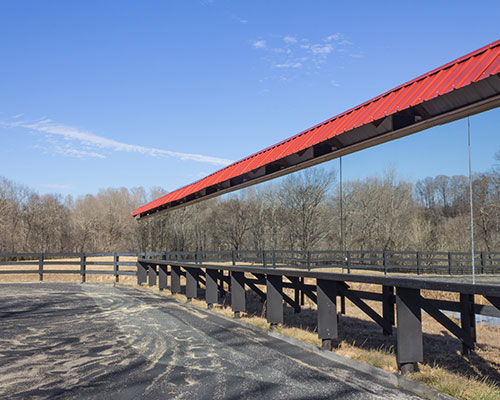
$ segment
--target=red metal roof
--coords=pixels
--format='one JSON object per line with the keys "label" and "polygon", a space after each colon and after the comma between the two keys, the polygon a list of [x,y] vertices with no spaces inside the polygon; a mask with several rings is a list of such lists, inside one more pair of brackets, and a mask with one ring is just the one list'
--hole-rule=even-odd
{"label": "red metal roof", "polygon": [[[180,201],[192,202],[186,197],[196,193],[200,197],[207,196],[199,192],[205,189],[245,174],[311,147],[332,138],[346,133],[354,135],[351,131],[386,117],[390,116],[473,84],[494,75],[500,74],[500,39],[490,44],[431,71],[357,106],[285,140],[234,163],[202,179],[179,189],[138,208],[132,215],[137,216],[143,216],[175,205]],[[497,95],[497,88],[492,91]]]}

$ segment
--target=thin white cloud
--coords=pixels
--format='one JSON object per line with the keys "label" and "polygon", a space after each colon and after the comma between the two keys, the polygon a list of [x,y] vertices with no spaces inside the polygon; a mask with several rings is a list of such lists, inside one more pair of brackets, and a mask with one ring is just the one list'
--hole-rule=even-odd
{"label": "thin white cloud", "polygon": [[81,150],[74,149],[69,147],[55,146],[55,151],[59,154],[61,154],[67,156],[79,158],[86,158],[88,157],[104,159],[106,158],[106,156],[96,152],[92,152]]}
{"label": "thin white cloud", "polygon": [[[55,122],[49,119],[43,119],[35,122],[22,121],[8,122],[1,122],[0,125],[29,129],[38,132],[44,133],[52,138],[57,137],[61,138],[65,141],[55,147],[56,152],[65,153],[66,155],[85,156],[104,158],[102,154],[88,150],[88,148],[97,148],[120,152],[138,153],[144,155],[170,157],[181,159],[226,166],[232,162],[231,160],[196,154],[178,152],[143,146],[121,142],[100,136],[94,134],[71,126]],[[85,147],[83,148],[74,148],[77,143]],[[72,143],[72,147],[67,145]]]}
{"label": "thin white cloud", "polygon": [[294,62],[296,63],[291,63],[275,64],[275,67],[278,68],[298,68],[302,67],[303,64],[299,62]]}
{"label": "thin white cloud", "polygon": [[266,47],[266,40],[258,40],[253,42],[252,44],[254,48],[261,49],[265,49]]}
{"label": "thin white cloud", "polygon": [[319,44],[315,44],[311,46],[310,45],[310,49],[313,54],[321,55],[325,55],[331,53],[333,50],[333,46],[329,44],[323,45]]}
{"label": "thin white cloud", "polygon": [[[340,33],[335,33],[325,37],[314,40],[307,38],[291,35],[275,36],[264,38],[251,42],[252,46],[261,50],[262,54],[262,60],[276,70],[287,71],[286,74],[281,74],[273,78],[285,81],[290,80],[300,76],[306,76],[321,70],[323,66],[337,56],[336,67],[339,69],[338,60],[342,55],[346,47],[348,48],[352,43],[345,39],[344,35]],[[351,48],[348,52],[352,52]]]}
{"label": "thin white cloud", "polygon": [[295,37],[291,36],[286,36],[282,38],[285,43],[297,43],[297,39]]}
{"label": "thin white cloud", "polygon": [[325,41],[337,41],[341,39],[342,37],[343,36],[339,33],[335,33],[325,38]]}

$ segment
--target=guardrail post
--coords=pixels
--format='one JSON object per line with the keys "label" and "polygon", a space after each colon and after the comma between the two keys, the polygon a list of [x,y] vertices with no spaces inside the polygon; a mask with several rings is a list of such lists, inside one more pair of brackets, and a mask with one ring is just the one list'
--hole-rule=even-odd
{"label": "guardrail post", "polygon": [[198,294],[198,275],[199,271],[198,268],[185,268],[186,270],[186,296],[189,302],[192,298],[197,298]]}
{"label": "guardrail post", "polygon": [[266,256],[266,252],[264,249],[262,252],[262,257],[263,267],[266,268],[267,264]]}
{"label": "guardrail post", "polygon": [[311,269],[311,251],[307,251],[307,268],[309,272]]}
{"label": "guardrail post", "polygon": [[271,324],[271,328],[272,327],[284,321],[283,314],[283,284],[281,275],[266,275],[267,303],[266,311],[267,321]]}
{"label": "guardrail post", "polygon": [[156,265],[152,264],[148,264],[148,284],[150,287],[156,285],[157,271]]}
{"label": "guardrail post", "polygon": [[351,255],[350,251],[348,251],[346,252],[347,264],[347,268],[349,274],[351,271]]}
{"label": "guardrail post", "polygon": [[231,295],[231,303],[232,309],[235,318],[239,318],[241,312],[246,311],[246,302],[245,281],[244,272],[236,271],[231,271],[231,285],[230,289]]}
{"label": "guardrail post", "polygon": [[337,282],[325,280],[317,279],[317,302],[318,310],[317,314],[318,318],[318,336],[322,341],[322,348],[326,350],[332,350],[332,340],[338,338],[337,303],[336,305],[337,297]]}
{"label": "guardrail post", "polygon": [[274,250],[272,250],[272,264],[273,268],[276,268],[276,251]]}
{"label": "guardrail post", "polygon": [[387,253],[384,249],[383,254],[383,263],[384,271],[384,275],[387,275]]}
{"label": "guardrail post", "polygon": [[42,253],[40,254],[39,255],[39,263],[38,267],[39,275],[39,281],[42,282],[43,280],[43,270],[44,254]]}
{"label": "guardrail post", "polygon": [[397,360],[399,368],[403,374],[415,372],[418,370],[417,362],[423,362],[423,346],[421,316],[421,303],[420,290],[407,288],[397,287],[396,292],[397,322]]}
{"label": "guardrail post", "polygon": [[234,250],[232,250],[231,253],[232,265],[236,265],[236,255]]}
{"label": "guardrail post", "polygon": [[219,274],[218,270],[210,269],[207,268],[205,276],[206,282],[206,288],[205,292],[207,307],[210,309],[213,305],[218,303],[218,290],[217,279]]}
{"label": "guardrail post", "polygon": [[137,283],[139,286],[145,283],[146,283],[147,277],[147,266],[143,263],[140,260],[139,256],[138,255],[137,266]]}
{"label": "guardrail post", "polygon": [[485,262],[485,254],[483,250],[480,254],[480,262],[481,270],[481,274],[484,274]]}
{"label": "guardrail post", "polygon": [[116,253],[114,253],[113,258],[113,267],[115,279],[115,282],[119,282],[119,267],[118,263],[119,257]]}
{"label": "guardrail post", "polygon": [[421,253],[417,251],[416,254],[416,263],[417,271],[417,275],[420,275],[421,263]]}
{"label": "guardrail post", "polygon": [[80,269],[81,279],[81,283],[85,283],[86,281],[86,257],[84,253],[82,253],[80,257]]}
{"label": "guardrail post", "polygon": [[175,265],[171,265],[171,293],[173,294],[180,293],[181,291],[181,287],[180,280],[181,272],[180,267]]}
{"label": "guardrail post", "polygon": [[[383,305],[382,303],[383,311],[383,319],[387,321],[389,325],[393,326],[395,322],[394,303],[394,290],[393,286],[388,286],[382,285],[382,291]],[[383,330],[383,335],[392,335],[392,328],[390,332]]]}
{"label": "guardrail post", "polygon": [[449,275],[452,275],[452,253],[450,252],[448,252],[448,269]]}
{"label": "guardrail post", "polygon": [[[464,331],[468,333],[472,339],[472,343],[476,343],[476,326],[475,322],[474,301],[474,295],[460,293],[460,305],[461,327]],[[474,347],[470,347],[462,340],[462,354],[467,355],[469,354],[471,350],[474,350]]]}

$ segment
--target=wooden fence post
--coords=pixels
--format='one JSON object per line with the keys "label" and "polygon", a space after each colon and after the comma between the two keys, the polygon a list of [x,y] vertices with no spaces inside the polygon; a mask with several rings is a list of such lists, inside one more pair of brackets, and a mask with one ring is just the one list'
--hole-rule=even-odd
{"label": "wooden fence post", "polygon": [[283,322],[283,288],[282,275],[271,275],[267,274],[266,277],[266,287],[267,291],[266,296],[267,297],[266,304],[266,313],[267,321],[273,326]]}
{"label": "wooden fence post", "polygon": [[231,297],[231,304],[235,319],[240,316],[240,312],[246,312],[246,302],[245,281],[245,277],[243,272],[235,271],[231,271],[231,285],[230,289]]}
{"label": "wooden fence post", "polygon": [[43,269],[44,255],[42,252],[39,256],[39,263],[38,267],[39,273],[39,281],[42,282],[43,280]]}
{"label": "wooden fence post", "polygon": [[317,302],[318,310],[317,314],[318,320],[317,322],[318,336],[322,341],[322,348],[326,350],[332,350],[332,340],[338,338],[337,306],[337,282],[325,280],[317,279]]}
{"label": "wooden fence post", "polygon": [[416,372],[418,369],[417,362],[423,362],[423,345],[421,315],[421,298],[419,289],[413,289],[397,287],[396,292],[397,322],[397,360],[399,368],[403,374]]}
{"label": "wooden fence post", "polygon": [[206,286],[205,295],[207,306],[209,309],[213,307],[213,304],[218,304],[218,289],[217,280],[219,276],[219,270],[210,269],[206,268],[205,276]]}
{"label": "wooden fence post", "polygon": [[85,283],[86,281],[86,258],[85,253],[81,253],[80,260],[80,269],[81,279],[81,283]]}
{"label": "wooden fence post", "polygon": [[115,282],[118,283],[119,281],[119,264],[118,266],[119,257],[116,252],[115,254],[114,252],[113,259],[113,265],[115,278]]}

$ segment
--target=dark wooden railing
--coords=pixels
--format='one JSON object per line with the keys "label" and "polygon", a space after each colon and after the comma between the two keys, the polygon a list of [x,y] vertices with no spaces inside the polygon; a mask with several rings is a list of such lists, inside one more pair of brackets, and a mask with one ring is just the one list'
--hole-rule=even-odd
{"label": "dark wooden railing", "polygon": [[[235,260],[228,265],[201,262],[200,255],[177,254],[181,257],[192,257],[191,261],[168,259],[155,259],[144,255],[139,257],[137,265],[137,281],[139,285],[159,286],[160,291],[169,287],[172,293],[184,293],[188,300],[200,297],[199,288],[204,287],[204,296],[209,309],[230,292],[231,304],[235,317],[246,310],[246,293],[251,290],[265,303],[266,317],[271,326],[284,322],[284,305],[292,307],[296,312],[300,312],[306,295],[317,307],[317,331],[324,348],[331,349],[333,340],[338,339],[338,305],[341,313],[345,313],[345,298],[349,300],[382,328],[383,334],[393,335],[393,326],[397,326],[397,362],[402,373],[415,371],[417,363],[423,361],[422,310],[461,340],[464,354],[473,350],[476,342],[476,315],[500,318],[500,284],[473,284],[424,279],[420,277],[409,278],[326,272],[284,265],[275,268],[267,266],[265,259],[260,266],[238,265]],[[446,300],[447,296],[424,296],[421,290],[459,294],[459,301]],[[378,291],[353,290],[352,283],[366,283],[380,287]],[[449,318],[443,311],[460,312],[460,324]],[[381,302],[382,314],[375,310],[367,301]],[[482,296],[490,304],[478,304],[474,296]],[[294,295],[284,290],[291,289]]]}
{"label": "dark wooden railing", "polygon": [[[120,275],[129,276],[136,274],[131,271],[120,271],[120,266],[135,266],[135,258],[131,261],[123,261],[125,257],[159,258],[165,260],[187,261],[199,264],[208,263],[228,263],[233,265],[246,264],[259,265],[265,268],[275,268],[292,267],[310,270],[330,268],[341,268],[342,272],[365,271],[383,272],[385,274],[411,274],[470,275],[472,270],[470,253],[460,252],[420,252],[357,250],[345,251],[304,251],[284,250],[250,251],[201,251],[195,252],[99,253],[0,253],[0,267],[5,267],[0,270],[0,274],[14,274],[37,273],[41,282],[44,274],[80,274],[84,283],[86,276],[92,274],[113,274],[117,283]],[[500,252],[482,252],[475,253],[475,273],[480,274],[500,274]],[[98,257],[112,257],[111,261],[91,260]],[[100,270],[88,270],[86,266],[102,266]],[[74,266],[79,268],[53,269],[57,266]],[[23,269],[15,269],[22,264]],[[31,270],[24,267],[33,266]]]}
{"label": "dark wooden railing", "polygon": [[[300,312],[307,296],[317,307],[317,330],[324,347],[331,348],[333,340],[338,338],[338,305],[341,313],[345,313],[345,298],[349,300],[381,327],[384,334],[393,335],[393,327],[397,326],[397,361],[403,373],[414,370],[417,362],[423,362],[423,348],[421,314],[423,310],[454,335],[462,342],[464,354],[472,351],[476,340],[475,315],[500,318],[500,284],[474,284],[451,282],[444,279],[430,280],[415,274],[471,274],[470,253],[399,252],[393,251],[313,251],[309,252],[275,250],[267,251],[116,253],[0,253],[0,274],[38,274],[41,282],[46,274],[79,274],[83,283],[90,274],[112,275],[117,283],[120,276],[136,276],[138,284],[158,285],[160,291],[169,287],[172,293],[185,293],[188,299],[200,297],[199,287],[204,287],[206,304],[210,307],[229,293],[235,317],[246,310],[246,290],[254,292],[265,304],[267,320],[272,326],[284,322],[283,306],[287,305]],[[478,257],[477,274],[494,274],[500,272],[499,262],[500,252],[479,252]],[[421,290],[459,294],[459,301],[451,301],[439,296],[424,296]],[[366,283],[380,287],[375,291],[353,290],[352,283]],[[442,311],[460,312],[460,324],[447,317]],[[371,275],[352,274],[353,270],[385,272]],[[412,279],[386,275],[396,273],[414,274]],[[381,314],[366,301],[381,302]],[[488,301],[479,302],[477,296],[481,296]]]}

